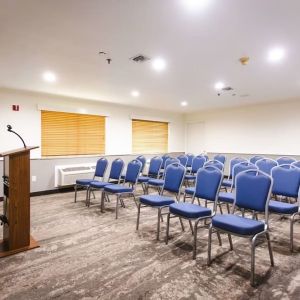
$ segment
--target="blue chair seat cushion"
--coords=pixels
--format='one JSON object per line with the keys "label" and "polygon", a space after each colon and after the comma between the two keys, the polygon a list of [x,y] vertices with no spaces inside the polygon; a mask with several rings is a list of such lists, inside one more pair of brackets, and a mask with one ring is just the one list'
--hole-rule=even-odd
{"label": "blue chair seat cushion", "polygon": [[220,192],[218,196],[218,200],[222,202],[231,203],[231,204],[234,203],[234,193],[230,192]]}
{"label": "blue chair seat cushion", "polygon": [[77,179],[76,182],[76,184],[84,186],[88,186],[93,180],[94,182],[94,179]]}
{"label": "blue chair seat cushion", "polygon": [[138,182],[143,183],[148,182],[150,178],[146,176],[141,176],[139,177],[138,178]]}
{"label": "blue chair seat cushion", "polygon": [[270,200],[269,205],[269,211],[274,213],[285,214],[293,214],[299,211],[298,205],[294,204],[287,203],[283,202]]}
{"label": "blue chair seat cushion", "polygon": [[188,203],[174,203],[169,206],[169,211],[173,214],[182,216],[188,218],[194,218],[207,217],[211,216],[212,212],[211,209],[203,207],[199,205]]}
{"label": "blue chair seat cushion", "polygon": [[196,175],[188,174],[186,176],[185,174],[185,179],[188,180],[195,180],[196,179]]}
{"label": "blue chair seat cushion", "polygon": [[222,183],[222,186],[227,187],[231,187],[232,184],[232,180],[230,179],[224,179]]}
{"label": "blue chair seat cushion", "polygon": [[164,184],[164,180],[162,179],[149,179],[148,183],[149,185],[158,186],[163,186]]}
{"label": "blue chair seat cushion", "polygon": [[213,227],[214,227],[240,235],[254,235],[260,232],[264,231],[265,225],[262,221],[259,221],[242,217],[237,215],[230,214],[226,214],[222,215],[218,214],[219,215],[215,215],[212,219],[212,223]]}
{"label": "blue chair seat cushion", "polygon": [[166,196],[156,195],[144,195],[146,196],[141,196],[139,199],[141,203],[150,206],[158,206],[156,207],[162,206],[166,206],[171,204],[175,202],[172,198]]}
{"label": "blue chair seat cushion", "polygon": [[193,195],[195,191],[195,187],[189,187],[185,189],[185,193],[189,195]]}
{"label": "blue chair seat cushion", "polygon": [[90,185],[90,187],[98,189],[104,188],[105,186],[113,184],[114,183],[109,182],[99,181],[91,181],[89,185]]}
{"label": "blue chair seat cushion", "polygon": [[110,185],[104,187],[104,191],[106,191],[112,193],[128,193],[133,192],[133,189],[130,187],[122,185],[112,185],[114,184]]}

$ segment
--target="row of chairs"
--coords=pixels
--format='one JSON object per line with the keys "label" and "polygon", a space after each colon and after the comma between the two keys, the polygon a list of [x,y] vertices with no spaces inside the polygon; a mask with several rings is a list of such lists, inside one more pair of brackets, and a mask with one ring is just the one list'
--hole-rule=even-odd
{"label": "row of chairs", "polygon": [[[194,238],[194,246],[193,257],[196,258],[196,246],[198,225],[201,220],[211,220],[209,227],[208,250],[208,263],[211,263],[211,235],[216,232],[221,245],[220,233],[227,233],[232,251],[231,235],[237,235],[252,238],[251,250],[251,283],[254,284],[254,256],[256,244],[256,239],[260,236],[265,236],[268,243],[271,264],[274,265],[269,233],[268,216],[269,212],[290,216],[291,222],[290,238],[291,242],[291,250],[293,250],[293,227],[295,215],[299,215],[299,201],[300,169],[294,164],[275,165],[272,169],[271,176],[260,170],[258,160],[254,163],[244,160],[232,165],[232,169],[230,191],[221,192],[221,188],[227,188],[223,176],[224,164],[216,159],[209,162],[206,157],[203,163],[194,174],[192,172],[192,164],[204,156],[197,156],[192,159],[190,167],[181,163],[179,159],[163,166],[163,176],[159,179],[162,162],[156,157],[150,161],[148,176],[150,171],[152,160],[160,161],[160,167],[156,178],[140,175],[143,167],[142,163],[138,158],[130,162],[127,167],[126,173],[121,184],[121,176],[109,176],[109,181],[92,181],[88,182],[87,195],[88,200],[93,187],[102,189],[101,204],[101,210],[104,211],[104,201],[109,199],[109,195],[116,195],[116,219],[118,215],[118,206],[124,206],[123,198],[132,196],[138,208],[136,230],[139,228],[141,208],[147,207],[156,208],[158,212],[157,229],[157,239],[159,239],[161,222],[163,215],[167,214],[166,244],[168,242],[170,219],[178,216],[183,229],[182,219],[188,219]],[[144,178],[140,183],[148,186],[151,179],[162,180],[162,185],[156,194],[149,195],[147,191],[149,187],[143,188],[145,194],[136,199],[135,188],[141,177],[146,177],[148,181]],[[184,202],[179,202],[183,184],[189,175],[194,176],[195,187],[185,187]],[[290,203],[278,201],[278,199],[270,200],[272,194],[281,197],[297,198],[297,202]],[[217,206],[221,207],[224,202],[228,209],[228,214],[217,214]],[[105,159],[100,159],[102,167],[102,179],[107,167],[104,163]],[[191,203],[185,203],[187,193],[193,198]],[[112,165],[110,174],[114,170],[116,162],[121,165],[120,161],[116,160]],[[264,218],[258,220],[258,214],[264,213]],[[165,193],[175,194],[175,200]],[[213,203],[213,209],[208,208],[207,203]],[[237,207],[243,215],[236,215]],[[205,200],[205,206],[201,205],[200,199]],[[125,164],[118,169],[120,175]],[[252,216],[250,219],[247,213],[250,209]],[[75,185],[75,202],[76,198],[77,185]],[[194,204],[194,199],[198,199],[198,204]],[[232,206],[229,212],[229,205]],[[194,220],[194,226],[191,225]]]}

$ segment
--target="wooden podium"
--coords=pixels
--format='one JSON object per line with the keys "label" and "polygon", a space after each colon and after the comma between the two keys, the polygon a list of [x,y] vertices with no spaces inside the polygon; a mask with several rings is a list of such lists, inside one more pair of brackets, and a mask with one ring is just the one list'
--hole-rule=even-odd
{"label": "wooden podium", "polygon": [[0,154],[0,157],[4,157],[3,166],[3,186],[4,190],[3,213],[9,223],[3,223],[3,241],[0,241],[0,258],[20,252],[39,247],[36,241],[30,236],[30,151],[39,147],[27,147],[14,150]]}

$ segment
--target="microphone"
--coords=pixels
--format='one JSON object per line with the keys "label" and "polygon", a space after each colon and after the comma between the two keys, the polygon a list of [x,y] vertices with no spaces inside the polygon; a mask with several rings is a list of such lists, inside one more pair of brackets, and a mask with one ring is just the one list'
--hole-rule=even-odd
{"label": "microphone", "polygon": [[12,126],[11,125],[7,125],[7,131],[10,132],[11,132],[18,136],[21,140],[24,146],[25,149],[26,147],[26,145],[23,139],[19,134],[12,130]]}

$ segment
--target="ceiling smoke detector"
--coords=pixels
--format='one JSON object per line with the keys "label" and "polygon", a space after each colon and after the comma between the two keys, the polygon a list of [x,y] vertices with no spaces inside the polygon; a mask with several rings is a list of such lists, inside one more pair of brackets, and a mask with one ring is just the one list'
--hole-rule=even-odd
{"label": "ceiling smoke detector", "polygon": [[144,55],[140,54],[137,55],[132,57],[129,59],[135,62],[140,63],[150,60],[150,58]]}

